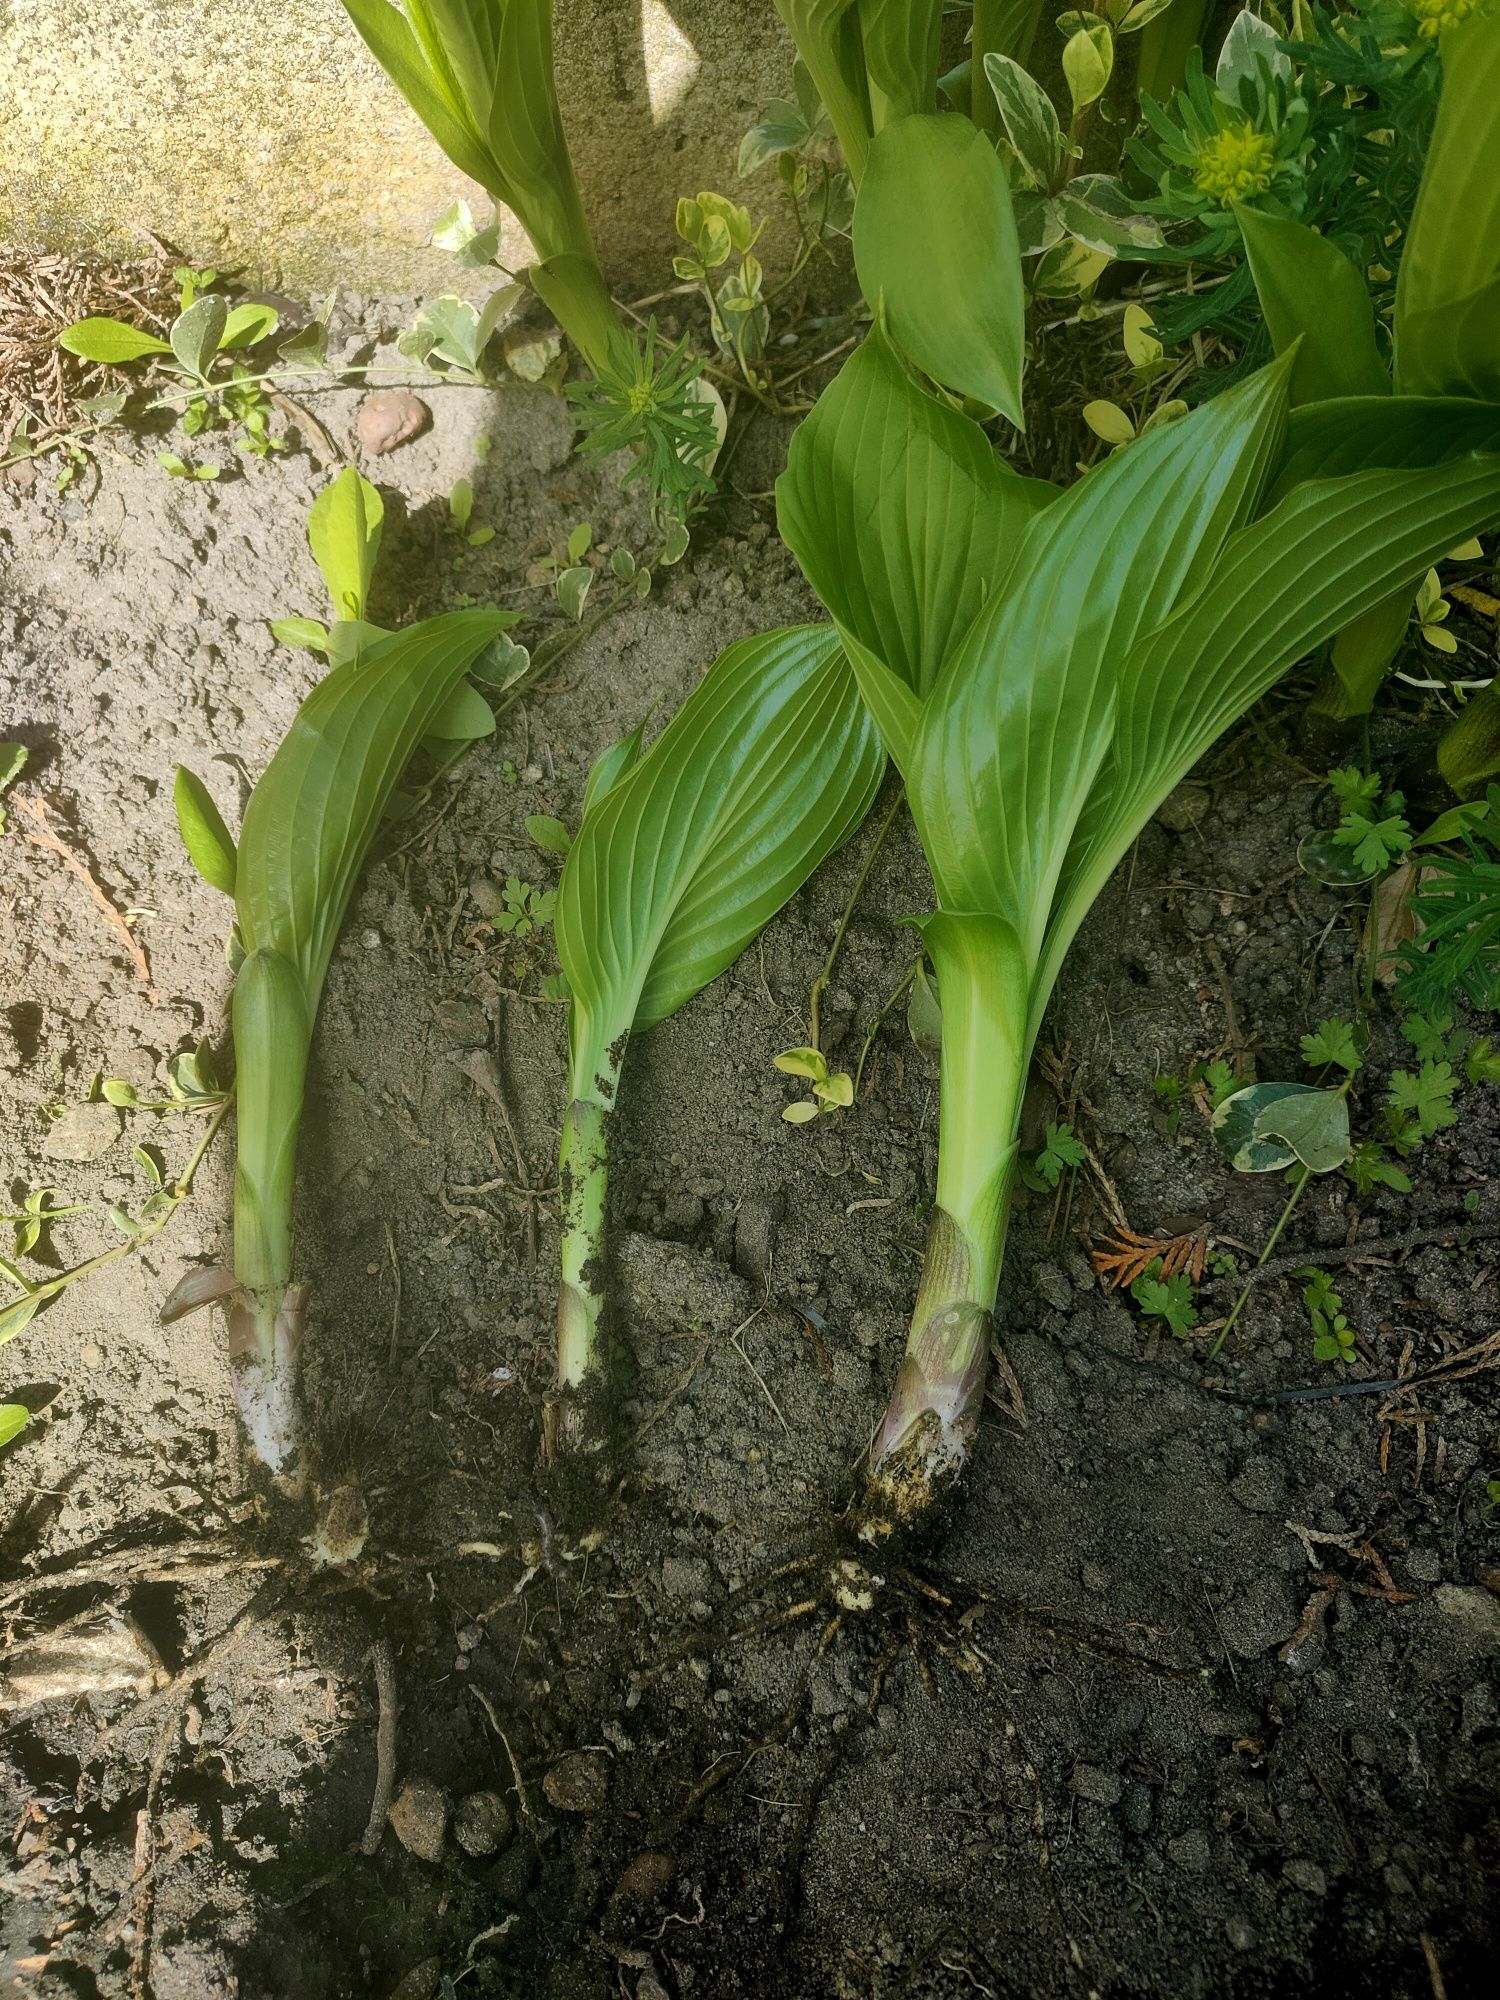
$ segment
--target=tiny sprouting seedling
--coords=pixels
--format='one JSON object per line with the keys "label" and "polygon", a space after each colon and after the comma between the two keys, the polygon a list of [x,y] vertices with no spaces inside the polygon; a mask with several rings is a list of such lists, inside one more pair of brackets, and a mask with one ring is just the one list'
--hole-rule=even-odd
{"label": "tiny sprouting seedling", "polygon": [[1413,612],[1419,638],[1432,649],[1451,655],[1458,651],[1458,641],[1445,624],[1452,610],[1449,601],[1442,595],[1442,586],[1437,568],[1428,571],[1417,591]]}
{"label": "tiny sprouting seedling", "polygon": [[1195,1062],[1188,1073],[1196,1101],[1205,1108],[1210,1117],[1229,1096],[1244,1086],[1249,1079],[1240,1076],[1232,1064],[1221,1058],[1207,1061]]}
{"label": "tiny sprouting seedling", "polygon": [[[550,579],[558,604],[574,622],[581,622],[595,571],[584,559],[593,545],[593,531],[591,524],[584,522],[576,525],[569,533],[561,553],[543,556],[535,567]],[[632,556],[631,573],[636,574]]]}
{"label": "tiny sprouting seedling", "polygon": [[3,795],[25,768],[29,754],[26,745],[13,741],[0,741],[0,835],[6,831],[8,823],[7,815],[3,802]]}
{"label": "tiny sprouting seedling", "polygon": [[1160,1259],[1155,1259],[1130,1286],[1131,1295],[1145,1318],[1160,1318],[1174,1335],[1184,1339],[1190,1336],[1198,1320],[1191,1279],[1185,1270],[1179,1270],[1169,1275],[1165,1274]]}
{"label": "tiny sprouting seedling", "polygon": [[1500,1478],[1492,1478],[1487,1481],[1486,1488],[1486,1499],[1488,1507],[1492,1509],[1500,1508]]}
{"label": "tiny sprouting seedling", "polygon": [[491,927],[501,934],[523,940],[552,921],[556,903],[556,891],[540,891],[514,875],[506,877],[501,891],[503,907],[490,918]]}
{"label": "tiny sprouting seedling", "polygon": [[1372,879],[1401,860],[1412,843],[1412,831],[1404,815],[1404,800],[1399,792],[1383,791],[1379,775],[1351,767],[1329,771],[1327,779],[1341,806],[1341,821],[1333,833],[1334,844],[1351,850],[1352,860],[1366,879]]}
{"label": "tiny sprouting seedling", "polygon": [[1294,1275],[1308,1280],[1303,1292],[1303,1300],[1309,1314],[1314,1340],[1314,1359],[1351,1366],[1357,1361],[1355,1330],[1350,1326],[1344,1311],[1342,1298],[1335,1289],[1331,1276],[1324,1270],[1310,1266],[1299,1269]]}
{"label": "tiny sprouting seedling", "polygon": [[563,868],[554,922],[558,954],[569,991],[569,1099],[559,1147],[563,1221],[556,1391],[547,1413],[551,1445],[584,1437],[602,1363],[598,1332],[606,1298],[604,1237],[608,1115],[614,1106],[628,1037],[667,1018],[722,972],[863,817],[879,783],[884,761],[834,632],[815,625],[769,633],[728,648],[644,756],[641,727],[603,754],[589,775],[581,823]]}
{"label": "tiny sprouting seedling", "polygon": [[809,1047],[799,1047],[780,1052],[774,1059],[775,1067],[783,1073],[804,1079],[811,1084],[811,1095],[786,1106],[781,1114],[784,1121],[795,1125],[808,1123],[822,1115],[852,1106],[854,1093],[853,1080],[846,1071],[831,1072],[822,1051]]}
{"label": "tiny sprouting seedling", "polygon": [[1152,1083],[1153,1094],[1161,1114],[1161,1129],[1167,1138],[1175,1138],[1181,1122],[1184,1087],[1180,1077],[1172,1073],[1163,1073],[1155,1076]]}
{"label": "tiny sprouting seedling", "polygon": [[[464,552],[486,546],[495,538],[496,530],[492,525],[473,523],[473,485],[467,477],[461,477],[455,481],[449,495],[449,516],[445,531],[462,542]],[[463,562],[463,552],[453,558],[452,567],[456,570]]]}
{"label": "tiny sprouting seedling", "polygon": [[1086,1156],[1083,1145],[1067,1121],[1048,1122],[1043,1145],[1030,1159],[1023,1157],[1018,1162],[1019,1176],[1023,1184],[1036,1193],[1050,1192],[1058,1189],[1064,1173],[1082,1165]]}
{"label": "tiny sprouting seedling", "polygon": [[564,822],[553,815],[526,815],[523,823],[529,838],[542,850],[566,857],[572,845],[572,837]]}

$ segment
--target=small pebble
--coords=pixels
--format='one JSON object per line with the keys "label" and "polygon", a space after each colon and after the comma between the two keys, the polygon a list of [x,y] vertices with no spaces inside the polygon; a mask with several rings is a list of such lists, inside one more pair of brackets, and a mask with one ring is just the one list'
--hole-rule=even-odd
{"label": "small pebble", "polygon": [[367,929],[362,933],[361,942],[366,950],[376,950],[380,948],[382,941],[380,933],[373,929]]}
{"label": "small pebble", "polygon": [[477,1859],[497,1853],[510,1838],[513,1830],[512,1814],[504,1799],[495,1791],[483,1790],[468,1795],[457,1806],[453,1821],[454,1838],[465,1853]]}
{"label": "small pebble", "polygon": [[1286,1878],[1293,1886],[1307,1894],[1321,1897],[1326,1893],[1327,1883],[1324,1871],[1318,1864],[1304,1858],[1294,1858],[1285,1863],[1283,1871]]}
{"label": "small pebble", "polygon": [[1207,1833],[1202,1828],[1193,1828],[1168,1842],[1168,1853],[1174,1864],[1185,1872],[1198,1873],[1206,1869],[1211,1858],[1210,1845]]}
{"label": "small pebble", "polygon": [[627,1866],[618,1879],[613,1893],[616,1898],[650,1903],[662,1896],[671,1882],[675,1871],[675,1863],[671,1855],[663,1851],[646,1850],[637,1855]]}
{"label": "small pebble", "polygon": [[102,1157],[118,1140],[122,1128],[120,1113],[108,1103],[93,1103],[73,1106],[51,1125],[43,1140],[41,1150],[44,1157],[72,1163],[90,1163]]}
{"label": "small pebble", "polygon": [[357,430],[360,443],[371,455],[382,455],[394,451],[420,433],[431,417],[426,405],[407,389],[388,389],[372,392],[361,404],[357,419]]}
{"label": "small pebble", "polygon": [[1088,1764],[1077,1764],[1072,1773],[1072,1790],[1079,1797],[1099,1805],[1108,1807],[1119,1803],[1123,1790],[1123,1783],[1119,1775]]}
{"label": "small pebble", "polygon": [[403,1786],[388,1809],[388,1820],[400,1843],[421,1860],[436,1863],[441,1857],[449,1810],[447,1796],[433,1781],[417,1777]]}
{"label": "small pebble", "polygon": [[596,1811],[604,1802],[609,1786],[609,1773],[604,1758],[588,1752],[577,1752],[566,1756],[544,1774],[542,1786],[548,1800],[557,1810],[584,1813]]}

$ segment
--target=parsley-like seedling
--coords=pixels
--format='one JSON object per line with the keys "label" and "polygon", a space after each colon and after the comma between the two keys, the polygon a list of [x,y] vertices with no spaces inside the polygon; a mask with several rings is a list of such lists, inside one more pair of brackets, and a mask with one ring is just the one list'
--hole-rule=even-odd
{"label": "parsley-like seedling", "polygon": [[1295,1275],[1309,1279],[1303,1294],[1314,1334],[1314,1357],[1319,1360],[1340,1362],[1349,1367],[1356,1359],[1356,1335],[1343,1310],[1343,1302],[1328,1273],[1316,1267],[1303,1267]]}
{"label": "parsley-like seedling", "polygon": [[1036,1191],[1057,1188],[1064,1171],[1081,1165],[1085,1157],[1084,1148],[1066,1121],[1047,1124],[1044,1147],[1030,1161],[1023,1163],[1023,1180]]}
{"label": "parsley-like seedling", "polygon": [[1352,1024],[1338,1017],[1329,1017],[1320,1022],[1315,1032],[1302,1036],[1300,1046],[1304,1062],[1310,1067],[1337,1066],[1352,1075],[1361,1068],[1362,1058],[1357,1047],[1355,1030]]}
{"label": "parsley-like seedling", "polygon": [[1163,1278],[1161,1259],[1155,1259],[1131,1286],[1131,1295],[1145,1317],[1162,1319],[1178,1338],[1186,1338],[1197,1323],[1198,1315],[1194,1302],[1191,1281],[1184,1271]]}

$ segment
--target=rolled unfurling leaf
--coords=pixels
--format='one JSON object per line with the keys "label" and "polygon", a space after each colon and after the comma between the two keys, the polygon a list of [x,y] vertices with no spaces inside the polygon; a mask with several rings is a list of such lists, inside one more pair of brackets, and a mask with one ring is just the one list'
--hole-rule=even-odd
{"label": "rolled unfurling leaf", "polygon": [[647,753],[610,752],[563,870],[554,922],[560,960],[571,992],[569,1105],[562,1136],[563,1280],[559,1297],[558,1399],[549,1426],[554,1441],[579,1428],[575,1398],[598,1361],[596,1333],[604,1300],[602,1232],[606,1159],[606,1114],[612,1109],[628,1036],[667,1018],[727,967],[865,815],[885,764],[835,632],[829,627],[799,627],[743,641],[723,654]]}

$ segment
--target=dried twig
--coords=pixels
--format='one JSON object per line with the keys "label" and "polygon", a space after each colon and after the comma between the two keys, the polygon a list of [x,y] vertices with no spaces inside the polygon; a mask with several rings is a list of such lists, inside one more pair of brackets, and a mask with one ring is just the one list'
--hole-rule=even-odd
{"label": "dried twig", "polygon": [[154,985],[145,951],[131,930],[129,925],[86,864],[69,848],[52,827],[45,803],[39,795],[30,797],[16,796],[13,801],[16,809],[35,827],[24,836],[29,843],[59,857],[84,885],[97,910],[124,946],[137,976],[145,987],[151,1006],[159,1005],[159,995]]}
{"label": "dried twig", "polygon": [[360,1842],[360,1851],[366,1856],[373,1856],[379,1847],[395,1787],[398,1702],[394,1662],[388,1639],[381,1638],[369,1650],[368,1658],[374,1671],[378,1702],[376,1745],[377,1764],[375,1786],[367,1825]]}

